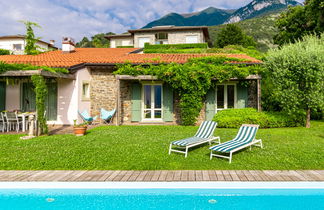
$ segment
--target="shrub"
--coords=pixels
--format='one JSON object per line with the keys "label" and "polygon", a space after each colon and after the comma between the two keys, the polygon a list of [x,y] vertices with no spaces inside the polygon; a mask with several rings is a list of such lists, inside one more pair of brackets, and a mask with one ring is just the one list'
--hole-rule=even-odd
{"label": "shrub", "polygon": [[128,46],[118,46],[115,48],[134,48],[134,46],[130,46],[132,45]]}
{"label": "shrub", "polygon": [[205,49],[208,48],[208,44],[207,43],[203,43],[185,44],[162,44],[152,45],[148,43],[145,43],[145,49],[159,49],[163,50],[168,49],[186,49],[201,48]]}
{"label": "shrub", "polygon": [[231,109],[223,110],[219,112],[214,116],[213,121],[218,122],[218,127],[225,128],[239,128],[243,124],[256,124],[260,125],[260,128],[267,128],[290,127],[295,127],[303,125],[303,116],[295,117],[282,112],[259,112],[255,109],[251,108],[246,108],[242,109]]}
{"label": "shrub", "polygon": [[10,55],[10,51],[5,49],[0,49],[0,55]]}

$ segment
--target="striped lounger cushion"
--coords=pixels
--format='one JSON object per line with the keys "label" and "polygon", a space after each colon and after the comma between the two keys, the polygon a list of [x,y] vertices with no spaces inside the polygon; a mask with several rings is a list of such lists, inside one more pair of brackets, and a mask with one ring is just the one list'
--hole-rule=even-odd
{"label": "striped lounger cushion", "polygon": [[184,146],[186,146],[200,142],[203,142],[207,140],[212,136],[217,125],[217,123],[212,121],[204,121],[200,126],[196,134],[192,137],[176,141],[172,142],[173,145]]}
{"label": "striped lounger cushion", "polygon": [[237,148],[252,142],[256,135],[256,133],[258,129],[257,127],[245,126],[241,126],[241,127],[236,137],[232,140],[212,147],[210,147],[211,150],[228,153],[229,152]]}

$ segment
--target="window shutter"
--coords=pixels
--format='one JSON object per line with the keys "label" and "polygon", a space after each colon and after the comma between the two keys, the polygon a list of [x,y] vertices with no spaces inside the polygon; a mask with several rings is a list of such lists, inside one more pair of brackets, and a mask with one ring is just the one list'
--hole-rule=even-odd
{"label": "window shutter", "polygon": [[133,122],[137,122],[141,121],[141,84],[139,83],[133,83],[132,86],[131,106],[131,119]]}
{"label": "window shutter", "polygon": [[57,84],[56,82],[54,83],[49,83],[47,84],[48,88],[48,94],[46,100],[46,115],[48,120],[57,120]]}
{"label": "window shutter", "polygon": [[245,108],[247,107],[248,93],[248,88],[243,86],[239,84],[237,84],[237,99],[236,108]]}
{"label": "window shutter", "polygon": [[173,92],[172,87],[171,87],[168,85],[163,85],[163,121],[166,122],[170,122],[174,121],[173,116]]}
{"label": "window shutter", "polygon": [[206,120],[212,120],[214,116],[216,111],[215,108],[215,90],[216,89],[212,88],[207,92],[206,99],[206,111],[205,116]]}
{"label": "window shutter", "polygon": [[4,82],[0,82],[0,112],[5,110],[6,96],[6,83]]}

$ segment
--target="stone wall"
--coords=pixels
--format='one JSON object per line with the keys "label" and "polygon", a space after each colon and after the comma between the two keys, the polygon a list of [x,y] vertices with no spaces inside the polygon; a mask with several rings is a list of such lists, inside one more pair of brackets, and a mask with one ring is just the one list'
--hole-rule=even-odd
{"label": "stone wall", "polygon": [[[91,102],[90,109],[91,115],[95,116],[100,114],[100,108],[103,108],[107,110],[111,110],[117,107],[116,106],[117,85],[115,76],[112,74],[113,70],[113,67],[103,67],[101,68],[91,68],[90,71],[91,76],[90,85],[90,98]],[[101,121],[100,120],[98,116],[97,122]]]}
{"label": "stone wall", "polygon": [[120,81],[120,85],[121,103],[121,124],[131,124],[131,88],[132,82],[130,81]]}
{"label": "stone wall", "polygon": [[203,32],[201,31],[176,31],[168,33],[168,40],[169,44],[185,44],[186,42],[186,36],[197,36],[198,38],[198,43],[203,43],[205,42]]}
{"label": "stone wall", "polygon": [[[116,108],[117,94],[117,84],[115,76],[112,74],[113,70],[113,67],[105,67],[101,68],[91,68],[91,78],[90,82],[91,86],[91,94],[90,92],[91,106],[90,110],[92,115],[100,115],[100,108],[104,108],[110,110]],[[132,81],[120,81],[120,92],[121,106],[120,115],[121,124],[128,125],[132,125],[145,124],[140,122],[131,122],[131,91]],[[257,82],[252,80],[248,89],[248,107],[257,108]],[[172,125],[181,123],[180,116],[179,97],[177,93],[174,93],[174,104],[173,108],[174,114],[174,121],[172,122],[162,123]],[[197,124],[199,124],[205,120],[205,103],[199,115],[197,120]],[[113,122],[114,124],[116,119],[115,117]],[[97,121],[100,122],[99,118]]]}
{"label": "stone wall", "polygon": [[252,108],[256,108],[256,110],[258,106],[257,105],[257,82],[256,80],[252,80],[251,82],[250,80],[250,84],[248,88],[248,104],[247,106]]}
{"label": "stone wall", "polygon": [[[182,44],[186,43],[186,36],[193,35],[197,36],[198,38],[198,43],[204,43],[205,41],[203,32],[200,30],[190,30],[186,31],[158,31],[162,33],[164,33],[162,32],[168,33],[168,44]],[[151,39],[150,40],[149,44],[155,44],[156,38],[155,39],[155,34],[159,32],[143,32],[141,33],[135,33],[134,36],[134,45],[135,47],[139,47],[139,44],[138,39],[143,37]]]}

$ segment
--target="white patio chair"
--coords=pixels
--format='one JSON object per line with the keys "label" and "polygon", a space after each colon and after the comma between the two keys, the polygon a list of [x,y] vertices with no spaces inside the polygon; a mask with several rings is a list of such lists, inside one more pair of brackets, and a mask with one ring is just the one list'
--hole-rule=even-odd
{"label": "white patio chair", "polygon": [[[237,151],[241,150],[247,147],[250,147],[250,151],[252,146],[253,145],[258,146],[262,148],[263,148],[262,141],[261,139],[255,139],[257,131],[258,131],[259,125],[247,124],[243,124],[240,128],[238,133],[236,137],[232,140],[213,146],[209,148],[211,150],[210,157],[211,160],[213,156],[223,158],[229,159],[229,163],[233,162],[232,161],[232,154]],[[213,152],[225,153],[225,155],[215,154]]]}
{"label": "white patio chair", "polygon": [[[213,136],[217,123],[212,121],[204,121],[200,126],[196,134],[192,137],[191,137],[184,139],[171,142],[169,148],[169,154],[170,156],[171,152],[176,152],[185,154],[185,157],[187,157],[189,148],[206,143],[209,143],[211,146],[211,142],[220,143],[220,137],[215,137]],[[175,147],[177,148],[172,148]]]}
{"label": "white patio chair", "polygon": [[5,119],[4,114],[3,112],[0,112],[0,129],[3,133],[4,132],[7,130],[7,123]]}
{"label": "white patio chair", "polygon": [[7,123],[7,131],[10,131],[14,129],[14,131],[15,129],[18,133],[21,127],[20,125],[22,125],[22,121],[20,121],[18,117],[17,112],[5,112],[5,116]]}

